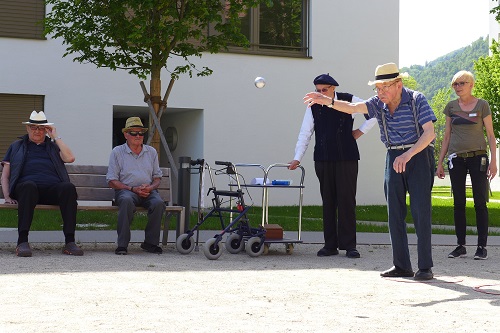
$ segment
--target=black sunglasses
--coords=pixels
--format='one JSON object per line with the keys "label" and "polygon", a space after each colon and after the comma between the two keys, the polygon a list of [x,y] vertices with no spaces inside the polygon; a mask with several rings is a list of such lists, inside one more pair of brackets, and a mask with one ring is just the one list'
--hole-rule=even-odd
{"label": "black sunglasses", "polygon": [[144,136],[145,134],[145,132],[138,132],[132,131],[127,133],[130,134],[128,135],[134,136],[134,137],[139,135],[140,136]]}

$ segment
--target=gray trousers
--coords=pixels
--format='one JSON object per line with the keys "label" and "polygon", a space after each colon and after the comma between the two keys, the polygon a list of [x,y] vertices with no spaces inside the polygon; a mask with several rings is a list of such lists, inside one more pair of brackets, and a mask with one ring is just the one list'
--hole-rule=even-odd
{"label": "gray trousers", "polygon": [[145,229],[145,242],[158,246],[160,237],[162,216],[165,210],[165,204],[161,198],[157,191],[152,191],[147,198],[143,198],[132,192],[127,190],[116,190],[115,193],[116,202],[119,208],[118,215],[117,231],[118,235],[117,247],[128,247],[131,237],[131,233],[130,228],[136,208],[136,206],[141,206],[147,209],[148,222]]}

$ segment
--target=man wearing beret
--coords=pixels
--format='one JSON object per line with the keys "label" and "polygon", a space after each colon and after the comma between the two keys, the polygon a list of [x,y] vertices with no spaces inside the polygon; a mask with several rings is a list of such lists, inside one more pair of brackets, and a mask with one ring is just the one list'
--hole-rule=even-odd
{"label": "man wearing beret", "polygon": [[363,100],[348,93],[335,92],[335,88],[339,85],[335,79],[328,74],[320,74],[313,81],[317,92],[329,97],[330,101],[325,104],[315,104],[307,107],[296,145],[294,158],[290,163],[289,169],[293,170],[297,168],[304,155],[314,132],[315,134],[314,161],[316,175],[320,184],[320,191],[323,203],[323,217],[324,247],[316,254],[321,257],[336,255],[342,250],[346,250],[346,256],[350,258],[359,258],[360,254],[356,248],[356,219],[355,212],[359,154],[356,139],[369,130],[376,122],[376,118],[365,121],[358,130],[353,131],[353,116],[332,109],[332,100],[343,100],[349,102],[358,102]]}
{"label": "man wearing beret", "polygon": [[[434,142],[435,136],[433,123],[437,119],[423,94],[404,87],[402,79],[407,73],[400,73],[396,63],[387,63],[376,67],[374,80],[367,83],[375,86],[376,95],[363,102],[355,103],[333,100],[330,96],[317,92],[307,93],[303,101],[311,106],[331,103],[334,108],[347,114],[358,113],[366,113],[377,119],[381,134],[381,140],[387,148],[384,187],[387,204],[389,229],[393,255],[393,267],[379,274],[383,277],[412,277],[416,280],[430,280],[434,277],[431,267],[433,267],[431,237],[432,233],[431,216],[431,193],[435,174],[434,161]],[[407,234],[406,217],[407,211],[406,198],[407,192],[410,197],[410,206],[417,236],[418,270],[415,274],[411,265]]]}

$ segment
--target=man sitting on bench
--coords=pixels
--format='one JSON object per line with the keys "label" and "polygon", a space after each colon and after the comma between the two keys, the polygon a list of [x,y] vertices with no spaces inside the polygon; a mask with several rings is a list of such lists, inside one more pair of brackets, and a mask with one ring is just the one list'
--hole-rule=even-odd
{"label": "man sitting on bench", "polygon": [[118,255],[126,255],[131,236],[130,226],[136,206],[140,205],[148,210],[148,222],[145,229],[145,239],[141,246],[146,252],[161,254],[163,249],[159,245],[162,215],[165,210],[165,205],[157,190],[161,182],[162,172],[159,167],[158,154],[153,147],[143,144],[144,136],[147,130],[139,117],[131,117],[126,120],[126,124],[122,131],[126,139],[125,143],[114,148],[111,153],[106,178],[110,187],[115,189],[116,202],[119,208],[117,229],[118,237],[118,246],[114,252]]}
{"label": "man sitting on bench", "polygon": [[80,256],[84,253],[75,243],[75,237],[77,206],[77,193],[75,187],[70,180],[64,164],[74,162],[75,158],[69,147],[57,136],[56,129],[53,124],[48,122],[43,111],[38,112],[33,111],[28,122],[24,122],[28,134],[11,144],[2,162],[3,168],[1,180],[2,189],[6,204],[18,204],[18,240],[15,254],[20,257],[32,257],[32,252],[28,240],[28,236],[32,222],[36,204],[59,205],[63,221],[63,231],[65,238],[64,254]]}

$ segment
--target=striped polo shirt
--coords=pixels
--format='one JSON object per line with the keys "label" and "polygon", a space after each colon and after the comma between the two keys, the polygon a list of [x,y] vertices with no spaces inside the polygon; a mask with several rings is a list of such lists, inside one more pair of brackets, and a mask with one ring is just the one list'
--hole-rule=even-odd
{"label": "striped polo shirt", "polygon": [[[386,104],[381,101],[378,96],[374,96],[364,102],[367,106],[369,116],[377,118],[380,129],[381,137],[381,141],[387,146],[412,144],[418,141],[419,137],[416,129],[414,116],[412,110],[412,104],[411,102],[413,91],[403,87],[401,102],[392,116]],[[437,120],[432,109],[423,94],[419,92],[415,92],[415,105],[419,130],[421,136],[423,132],[422,126],[430,121],[434,122]],[[382,119],[382,114],[384,114],[389,142],[387,140]]]}

